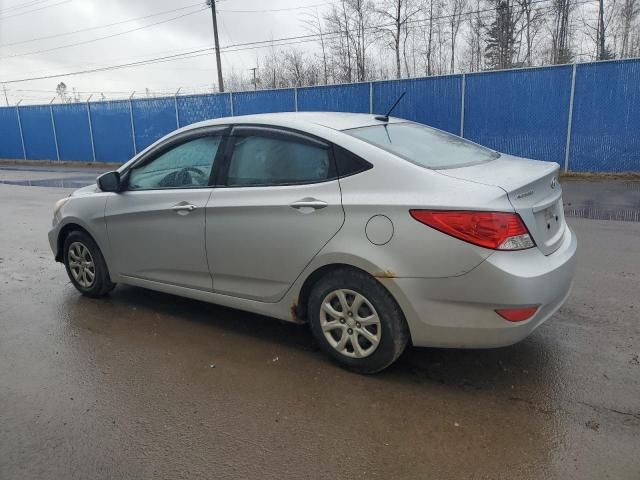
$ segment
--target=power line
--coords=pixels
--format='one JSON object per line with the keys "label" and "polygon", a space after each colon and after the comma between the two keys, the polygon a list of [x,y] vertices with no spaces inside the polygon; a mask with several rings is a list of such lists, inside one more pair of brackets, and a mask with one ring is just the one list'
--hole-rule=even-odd
{"label": "power line", "polygon": [[[209,47],[190,51],[184,53],[153,58],[140,61],[94,68],[71,72],[60,73],[20,79],[9,80],[2,82],[7,84],[28,81],[40,80],[91,73],[106,71],[178,60],[194,58],[212,53],[213,48]],[[305,43],[317,40],[321,37],[329,37],[344,34],[343,30],[322,33],[320,34],[313,34],[260,41],[234,44],[223,47],[220,50],[228,53],[259,48],[263,48],[259,45],[272,46],[282,46],[299,43]],[[422,23],[434,20],[439,20],[453,17],[453,15],[442,15],[437,17],[432,17],[425,19],[418,19],[404,23]],[[460,16],[496,11],[492,8],[490,9],[478,10],[462,12]],[[366,28],[369,29],[378,29],[395,25],[393,22],[388,24],[374,25]],[[545,3],[552,0],[533,0],[531,4]],[[576,2],[575,5],[588,3],[592,3],[595,0],[588,0],[580,2]],[[275,42],[286,42],[274,45]]]}
{"label": "power line", "polygon": [[182,7],[152,14],[120,21],[108,24],[100,25],[72,31],[55,34],[9,43],[1,44],[0,48],[6,47],[43,40],[76,34],[99,29],[106,28],[122,24],[145,19],[191,8],[195,6],[202,5],[202,1]]}
{"label": "power line", "polygon": [[35,4],[44,3],[51,0],[31,0],[31,1],[16,5],[10,6],[0,10],[0,13],[4,13],[4,12],[13,10],[17,10],[31,6],[34,6]]}
{"label": "power line", "polygon": [[2,59],[20,57],[33,55],[78,46],[87,44],[106,39],[130,33],[155,26],[179,19],[206,10],[206,8],[200,8],[200,9],[153,23],[116,33],[79,42],[59,46],[46,49],[17,54],[8,55],[0,57]]}
{"label": "power line", "polygon": [[[134,66],[143,65],[150,63],[155,63],[158,61],[179,57],[186,54],[177,54],[164,57],[160,57],[141,61],[109,66],[101,67],[73,72],[60,73],[60,74],[45,75],[25,79],[9,80],[0,82],[1,83],[16,83],[25,81],[49,79],[54,78],[77,75],[82,74],[113,70],[123,68]],[[212,49],[212,46],[204,49],[188,52],[190,54]]]}
{"label": "power line", "polygon": [[312,8],[323,6],[325,6],[328,4],[315,4],[313,5],[303,6],[283,8],[276,9],[256,10],[233,10],[221,9],[217,11],[221,13],[227,12],[225,13],[260,13],[277,12],[297,10]]}
{"label": "power line", "polygon": [[53,7],[65,4],[70,2],[74,0],[64,0],[60,2],[53,4],[43,6],[39,8],[34,9],[8,15],[0,16],[0,19],[6,19],[15,17],[34,12]]}

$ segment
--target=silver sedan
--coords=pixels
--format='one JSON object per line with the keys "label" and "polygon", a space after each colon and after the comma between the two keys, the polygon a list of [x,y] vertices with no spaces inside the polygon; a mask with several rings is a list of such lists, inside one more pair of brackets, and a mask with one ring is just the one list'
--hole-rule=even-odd
{"label": "silver sedan", "polygon": [[377,373],[395,361],[407,345],[466,348],[506,346],[522,340],[558,310],[568,297],[574,274],[576,238],[564,221],[558,164],[529,160],[502,154],[437,129],[396,118],[358,114],[309,112],[270,114],[224,118],[194,124],[167,135],[119,168],[98,178],[97,185],[82,188],[56,204],[49,238],[56,260],[63,262],[74,286],[84,295],[98,297],[108,294],[119,282],[249,311],[284,320],[308,323],[319,345],[335,360],[354,371]]}

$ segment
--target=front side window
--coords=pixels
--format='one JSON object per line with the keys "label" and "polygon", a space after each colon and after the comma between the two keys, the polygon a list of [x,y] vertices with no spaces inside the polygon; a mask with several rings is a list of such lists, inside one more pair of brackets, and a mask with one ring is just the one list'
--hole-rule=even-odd
{"label": "front side window", "polygon": [[128,184],[129,190],[138,190],[172,188],[191,188],[204,187],[208,185],[213,163],[222,138],[221,136],[207,136],[187,141],[176,146],[161,154],[150,162],[130,170]]}
{"label": "front side window", "polygon": [[415,123],[404,122],[370,126],[346,130],[344,132],[381,148],[420,166],[433,169],[444,168],[452,168],[489,161],[499,157],[498,153],[455,135],[436,129]]}
{"label": "front side window", "polygon": [[328,149],[317,146],[288,140],[249,135],[237,137],[228,170],[228,186],[259,186],[313,183],[329,179],[331,175],[330,160]]}

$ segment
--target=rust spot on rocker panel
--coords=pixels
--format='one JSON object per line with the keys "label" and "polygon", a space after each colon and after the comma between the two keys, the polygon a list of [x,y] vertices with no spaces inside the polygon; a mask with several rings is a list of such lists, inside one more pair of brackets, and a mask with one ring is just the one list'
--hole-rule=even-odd
{"label": "rust spot on rocker panel", "polygon": [[396,278],[396,273],[390,270],[386,270],[384,271],[374,273],[374,277],[379,278]]}
{"label": "rust spot on rocker panel", "polygon": [[297,303],[298,302],[294,301],[290,308],[291,317],[293,321],[297,323],[301,322],[301,320],[298,316],[297,307]]}

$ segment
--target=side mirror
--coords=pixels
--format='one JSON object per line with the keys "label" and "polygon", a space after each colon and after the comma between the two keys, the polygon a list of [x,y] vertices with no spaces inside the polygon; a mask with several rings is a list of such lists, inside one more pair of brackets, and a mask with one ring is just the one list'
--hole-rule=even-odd
{"label": "side mirror", "polygon": [[97,178],[97,183],[100,189],[105,192],[119,192],[121,188],[121,181],[119,172],[115,171],[111,171],[103,174]]}

